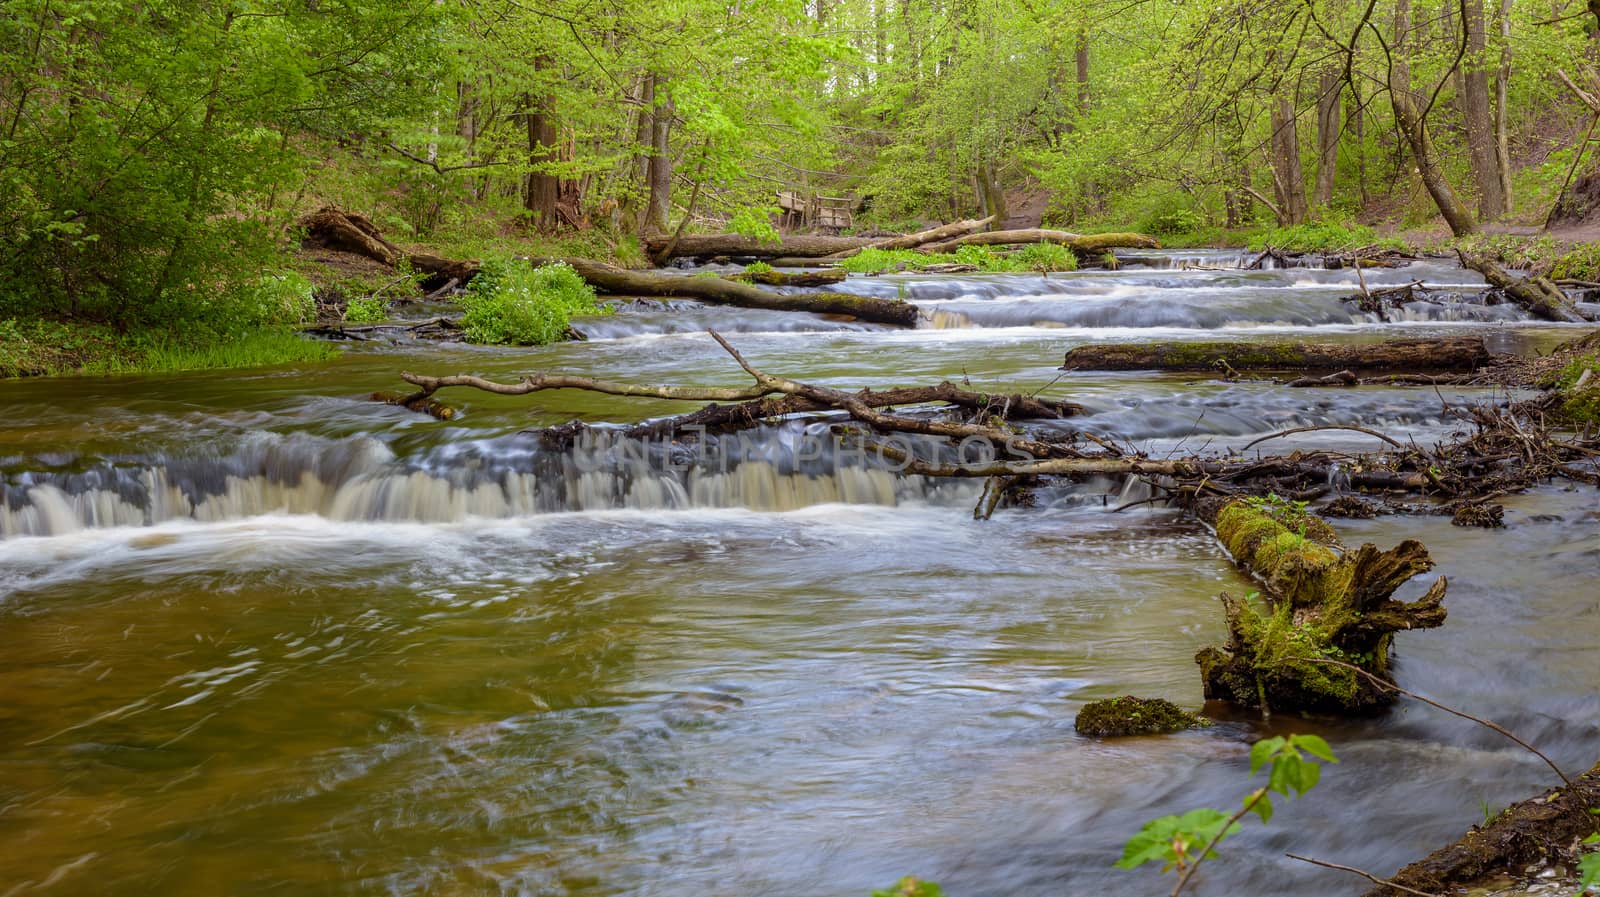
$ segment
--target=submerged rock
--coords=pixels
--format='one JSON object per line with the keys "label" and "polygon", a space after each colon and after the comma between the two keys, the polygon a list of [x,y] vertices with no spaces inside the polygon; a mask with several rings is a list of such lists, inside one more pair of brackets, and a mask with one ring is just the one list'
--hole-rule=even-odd
{"label": "submerged rock", "polygon": [[1091,703],[1082,708],[1074,722],[1077,733],[1092,737],[1113,737],[1169,733],[1211,725],[1210,721],[1200,716],[1184,711],[1171,702],[1163,699],[1146,699],[1130,696],[1126,696]]}

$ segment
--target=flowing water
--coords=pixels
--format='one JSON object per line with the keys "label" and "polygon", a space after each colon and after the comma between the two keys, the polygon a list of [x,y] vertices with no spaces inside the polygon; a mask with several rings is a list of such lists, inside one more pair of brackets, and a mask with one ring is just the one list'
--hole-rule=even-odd
{"label": "flowing water", "polygon": [[[1344,760],[1312,795],[1238,837],[1198,883],[1201,894],[1354,894],[1362,882],[1283,859],[1288,850],[1386,872],[1459,834],[1470,821],[1549,785],[1548,769],[1485,731],[1417,705],[1354,724],[1228,716],[1207,732],[1100,743],[1076,737],[1070,721],[1083,702],[1129,692],[1200,705],[1194,650],[1223,636],[1217,592],[1249,587],[1203,528],[1153,506],[1113,510],[1143,493],[1121,482],[1095,481],[1046,493],[1040,507],[971,520],[975,484],[924,482],[827,450],[797,421],[694,452],[593,430],[565,450],[518,431],[570,421],[633,422],[684,407],[565,391],[519,398],[445,394],[463,413],[446,423],[366,400],[372,391],[400,389],[399,369],[511,376],[540,368],[645,382],[738,386],[748,379],[700,330],[714,326],[765,369],[844,388],[953,381],[1074,400],[1091,413],[1061,424],[1125,439],[1155,453],[1222,450],[1289,426],[1353,423],[1426,443],[1459,428],[1446,406],[1497,397],[1491,390],[1301,389],[1133,373],[1061,375],[1062,351],[1090,341],[1219,338],[1369,340],[1400,334],[1482,333],[1500,349],[1541,350],[1574,333],[1471,298],[1478,279],[1443,263],[1366,273],[1369,287],[1423,280],[1468,302],[1417,302],[1382,322],[1345,304],[1356,274],[1310,268],[1241,272],[1238,255],[1144,256],[1117,274],[851,278],[845,289],[918,301],[929,317],[916,331],[680,303],[638,302],[582,325],[591,341],[523,351],[401,341],[356,345],[335,363],[301,369],[0,383],[0,844],[0,894],[864,894],[909,873],[940,881],[952,895],[1158,893],[1156,873],[1112,870],[1122,842],[1151,816],[1233,803],[1247,791],[1248,741],[1277,730],[1324,733]],[[1399,674],[1407,685],[1507,724],[1576,772],[1593,763],[1600,740],[1600,506],[1593,491],[1552,488],[1509,499],[1506,531],[1460,530],[1437,518],[1340,522],[1346,541],[1422,539],[1451,580],[1446,627],[1398,639]],[[1324,431],[1282,445],[1369,449],[1370,436]]]}

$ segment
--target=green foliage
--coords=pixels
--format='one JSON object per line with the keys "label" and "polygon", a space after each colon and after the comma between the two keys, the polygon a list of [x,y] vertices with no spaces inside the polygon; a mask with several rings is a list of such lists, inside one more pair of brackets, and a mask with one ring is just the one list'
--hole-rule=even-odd
{"label": "green foliage", "polygon": [[1001,254],[987,246],[970,244],[958,247],[953,253],[927,253],[915,250],[887,250],[869,247],[839,263],[840,268],[852,273],[877,274],[898,271],[913,271],[937,264],[953,264],[970,265],[986,273],[1043,272],[1072,271],[1077,269],[1076,257],[1070,249],[1059,244],[1041,243],[1027,246],[1012,254]]}
{"label": "green foliage", "polygon": [[749,263],[745,268],[745,273],[752,274],[765,274],[772,273],[776,270],[770,264],[760,261]]}
{"label": "green foliage", "polygon": [[1181,208],[1170,211],[1156,213],[1141,219],[1136,226],[1139,232],[1160,236],[1166,236],[1195,231],[1206,224],[1204,217],[1193,209]]}
{"label": "green foliage", "polygon": [[1556,259],[1551,267],[1549,276],[1555,279],[1568,279],[1592,282],[1600,281],[1600,243],[1585,243]]}
{"label": "green foliage", "polygon": [[1008,260],[1023,270],[1045,273],[1073,271],[1077,269],[1077,257],[1070,248],[1054,243],[1043,242],[1025,247]]}
{"label": "green foliage", "polygon": [[[1579,895],[1586,893],[1600,882],[1600,847],[1582,855],[1578,861],[1577,868],[1580,878]],[[1592,848],[1600,844],[1600,831],[1585,837],[1583,844]],[[1600,815],[1600,809],[1590,809],[1591,814]]]}
{"label": "green foliage", "polygon": [[388,311],[387,304],[380,296],[374,295],[353,297],[348,300],[343,315],[343,320],[349,323],[358,324],[374,323],[386,320]]}
{"label": "green foliage", "polygon": [[750,207],[741,209],[729,219],[727,227],[729,232],[754,238],[761,242],[776,244],[781,242],[781,236],[771,219],[779,213],[777,207]]}
{"label": "green foliage", "polygon": [[1259,251],[1269,247],[1292,251],[1344,251],[1367,247],[1404,251],[1408,248],[1404,242],[1393,238],[1380,238],[1371,227],[1351,222],[1324,221],[1267,230],[1249,241],[1249,248]]}
{"label": "green foliage", "polygon": [[869,247],[840,262],[838,266],[851,273],[870,274],[879,274],[893,271],[914,270],[926,265],[942,262],[951,263],[959,261],[956,255],[936,255],[923,253],[912,250],[886,250]]}
{"label": "green foliage", "polygon": [[[1558,372],[1554,379],[1554,386],[1561,398],[1559,417],[1566,423],[1578,425],[1588,425],[1600,423],[1600,354],[1591,353],[1573,359]],[[1581,380],[1584,384],[1582,388],[1577,387]],[[1582,380],[1588,371],[1588,380]]]}
{"label": "green foliage", "polygon": [[327,342],[309,340],[282,328],[253,330],[225,338],[206,333],[187,334],[161,331],[124,331],[110,325],[52,319],[0,319],[0,377],[154,372],[247,367],[324,361],[337,355],[337,350]]}
{"label": "green foliage", "polygon": [[1338,763],[1328,743],[1319,736],[1295,734],[1264,739],[1255,743],[1250,751],[1250,774],[1253,778],[1263,767],[1269,768],[1268,783],[1245,796],[1241,808],[1230,814],[1211,808],[1200,808],[1181,815],[1165,816],[1149,822],[1125,844],[1122,858],[1115,864],[1118,868],[1133,869],[1150,862],[1162,862],[1162,872],[1174,870],[1185,872],[1207,859],[1216,856],[1214,848],[1241,829],[1238,823],[1246,814],[1254,813],[1266,824],[1274,813],[1271,793],[1291,798],[1302,796],[1320,782],[1321,762]]}
{"label": "green foliage", "polygon": [[937,883],[920,880],[911,876],[907,876],[896,882],[892,887],[873,891],[870,897],[943,897],[943,891]]}
{"label": "green foliage", "polygon": [[208,327],[219,332],[293,316],[297,310],[272,308],[255,273],[269,264],[287,205],[274,201],[306,168],[294,137],[304,131],[348,132],[405,107],[421,74],[439,57],[425,38],[445,8],[423,0],[373,6],[201,2],[107,3],[102,0],[0,0],[0,108],[7,110],[0,140],[0,276],[8,285],[0,313],[55,314],[138,327]]}
{"label": "green foliage", "polygon": [[527,262],[518,260],[486,260],[459,301],[466,312],[461,323],[470,342],[515,345],[542,345],[564,339],[571,316],[601,314],[610,310],[598,306],[593,289],[569,266],[563,263],[553,263],[534,268]]}

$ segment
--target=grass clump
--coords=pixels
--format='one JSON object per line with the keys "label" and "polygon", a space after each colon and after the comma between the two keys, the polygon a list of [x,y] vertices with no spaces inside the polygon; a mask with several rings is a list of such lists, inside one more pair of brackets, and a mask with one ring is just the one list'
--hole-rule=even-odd
{"label": "grass clump", "polygon": [[1075,271],[1078,266],[1076,254],[1069,248],[1059,244],[1042,242],[1025,247],[1006,260],[1017,265],[1023,270],[1045,273]]}
{"label": "grass clump", "polygon": [[222,336],[176,331],[124,331],[103,323],[42,318],[22,319],[0,319],[0,377],[49,376],[76,374],[125,374],[239,368],[323,361],[338,355],[338,350],[326,342],[309,340],[283,327],[267,328]]}
{"label": "grass clump", "polygon": [[850,273],[867,274],[879,274],[897,271],[914,270],[936,263],[954,263],[959,260],[955,255],[922,253],[914,250],[887,250],[869,247],[839,262],[839,266]]}
{"label": "grass clump", "polygon": [[978,245],[959,246],[954,253],[927,253],[914,250],[886,250],[869,247],[840,262],[840,267],[851,273],[870,274],[920,270],[932,265],[949,264],[972,265],[984,273],[1051,272],[1077,270],[1077,258],[1070,248],[1058,244],[1042,242],[1030,245],[1014,253],[1001,254],[986,246]]}
{"label": "grass clump", "polygon": [[459,301],[465,311],[462,322],[467,340],[476,343],[512,345],[542,345],[565,339],[571,316],[609,313],[609,309],[598,305],[594,290],[566,263],[552,263],[535,268],[523,260],[486,260]]}
{"label": "grass clump", "polygon": [[1317,221],[1288,227],[1272,228],[1261,232],[1249,241],[1249,248],[1255,252],[1270,248],[1300,252],[1329,251],[1346,251],[1359,248],[1372,248],[1403,252],[1409,249],[1405,242],[1396,238],[1380,238],[1372,227],[1351,222]]}

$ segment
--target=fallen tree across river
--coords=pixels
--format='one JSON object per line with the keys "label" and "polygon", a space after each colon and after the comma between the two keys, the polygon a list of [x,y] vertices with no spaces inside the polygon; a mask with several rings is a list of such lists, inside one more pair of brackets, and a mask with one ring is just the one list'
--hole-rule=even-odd
{"label": "fallen tree across river", "polygon": [[1096,344],[1077,347],[1067,352],[1062,369],[1070,371],[1101,370],[1107,371],[1152,370],[1185,372],[1218,371],[1400,371],[1418,373],[1447,371],[1470,372],[1487,365],[1493,358],[1481,337],[1454,337],[1450,338],[1393,340],[1368,344],[1318,343],[1268,343],[1239,341]]}
{"label": "fallen tree across river", "polygon": [[[779,293],[748,284],[714,277],[693,277],[653,271],[634,271],[584,258],[531,259],[530,263],[565,262],[602,295],[693,298],[704,302],[740,307],[846,316],[864,321],[907,327],[916,325],[919,311],[915,305],[898,300],[835,292]],[[407,262],[416,270],[430,275],[422,286],[454,280],[465,285],[479,271],[476,261],[447,259],[427,253],[407,253],[384,238],[375,226],[363,216],[327,207],[304,219],[305,244],[357,254],[391,266]]]}

